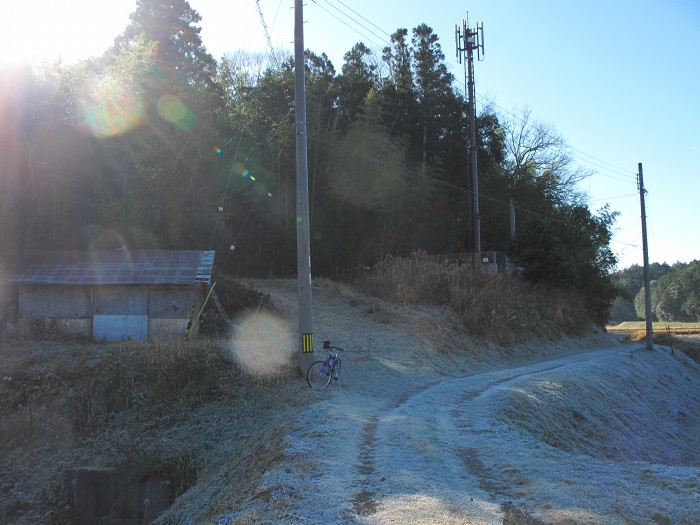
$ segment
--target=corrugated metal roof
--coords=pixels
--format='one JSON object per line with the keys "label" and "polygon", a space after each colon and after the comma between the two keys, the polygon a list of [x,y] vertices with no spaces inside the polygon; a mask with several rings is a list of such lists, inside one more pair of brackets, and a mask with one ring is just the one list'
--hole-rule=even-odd
{"label": "corrugated metal roof", "polygon": [[70,252],[43,251],[30,253],[26,258],[21,272],[14,275],[11,280],[18,284],[49,285],[120,285],[145,284],[184,285],[211,281],[215,251],[171,250],[145,250],[137,251],[117,250],[111,251]]}

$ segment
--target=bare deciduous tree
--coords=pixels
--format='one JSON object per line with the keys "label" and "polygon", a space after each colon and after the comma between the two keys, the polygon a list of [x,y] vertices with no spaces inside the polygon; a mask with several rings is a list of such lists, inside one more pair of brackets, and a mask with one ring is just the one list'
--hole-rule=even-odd
{"label": "bare deciduous tree", "polygon": [[502,123],[505,132],[505,144],[508,156],[506,165],[514,185],[525,182],[534,182],[545,185],[548,194],[557,201],[564,203],[582,202],[584,196],[576,186],[583,180],[592,175],[593,171],[577,165],[569,147],[564,139],[553,126],[533,118],[529,109],[525,108],[518,115],[514,114]]}

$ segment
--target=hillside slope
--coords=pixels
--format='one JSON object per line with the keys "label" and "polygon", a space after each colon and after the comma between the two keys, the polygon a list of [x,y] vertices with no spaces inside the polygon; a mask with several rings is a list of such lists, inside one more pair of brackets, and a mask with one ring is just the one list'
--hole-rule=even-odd
{"label": "hillside slope", "polygon": [[[286,425],[282,457],[259,479],[246,499],[218,517],[218,523],[442,523],[478,524],[587,523],[694,523],[700,512],[700,403],[700,367],[689,359],[661,348],[649,353],[637,345],[622,345],[602,333],[585,339],[524,345],[513,349],[487,348],[469,339],[449,313],[439,309],[395,306],[329,285],[314,286],[316,334],[346,348],[341,383],[312,394],[309,402]],[[295,319],[296,299],[294,283],[259,281],[250,284],[270,294],[287,318]],[[195,490],[159,521],[163,523],[200,522]]]}
{"label": "hillside slope", "polygon": [[[160,525],[408,523],[429,524],[692,524],[700,513],[700,366],[662,346],[651,352],[597,332],[577,340],[535,341],[507,349],[478,342],[465,333],[458,319],[446,309],[392,304],[322,280],[313,285],[316,347],[325,338],[344,348],[341,382],[321,391],[310,391],[304,380],[288,372],[289,361],[296,348],[296,282],[287,280],[254,280],[244,284],[269,295],[277,313],[250,312],[233,335],[218,342],[196,341],[189,346],[100,345],[41,341],[4,341],[0,353],[0,524],[69,524],[64,479],[65,469],[112,469],[135,480],[159,474],[177,500],[154,521]],[[149,522],[153,516],[144,511],[130,519],[101,518],[125,525]]]}

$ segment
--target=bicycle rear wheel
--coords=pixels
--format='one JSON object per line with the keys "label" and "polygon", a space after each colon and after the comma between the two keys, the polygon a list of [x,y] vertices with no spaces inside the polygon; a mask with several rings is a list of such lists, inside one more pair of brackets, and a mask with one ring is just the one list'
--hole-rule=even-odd
{"label": "bicycle rear wheel", "polygon": [[323,389],[331,382],[331,371],[324,361],[319,360],[312,363],[307,372],[306,377],[307,382],[312,389]]}

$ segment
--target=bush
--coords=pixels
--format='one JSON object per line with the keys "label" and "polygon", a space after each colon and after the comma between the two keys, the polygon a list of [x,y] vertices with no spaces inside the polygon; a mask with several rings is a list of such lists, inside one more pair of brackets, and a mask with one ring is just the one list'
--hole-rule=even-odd
{"label": "bush", "polygon": [[229,354],[214,343],[200,340],[195,342],[115,343],[105,347],[98,366],[87,365],[87,374],[81,378],[71,378],[71,407],[73,430],[78,437],[91,434],[101,427],[110,415],[130,409],[175,401],[184,397],[200,402],[216,399],[220,394],[222,375],[228,376],[238,373]]}
{"label": "bush", "polygon": [[499,344],[512,344],[519,341],[543,337],[550,338],[579,334],[592,325],[592,321],[578,297],[574,293],[559,290],[542,285],[535,285],[507,275],[487,273],[468,264],[442,261],[438,258],[424,253],[417,253],[407,259],[393,258],[386,259],[376,266],[370,275],[358,282],[361,289],[370,294],[400,303],[438,305],[447,306],[458,315],[469,332],[476,337]]}

